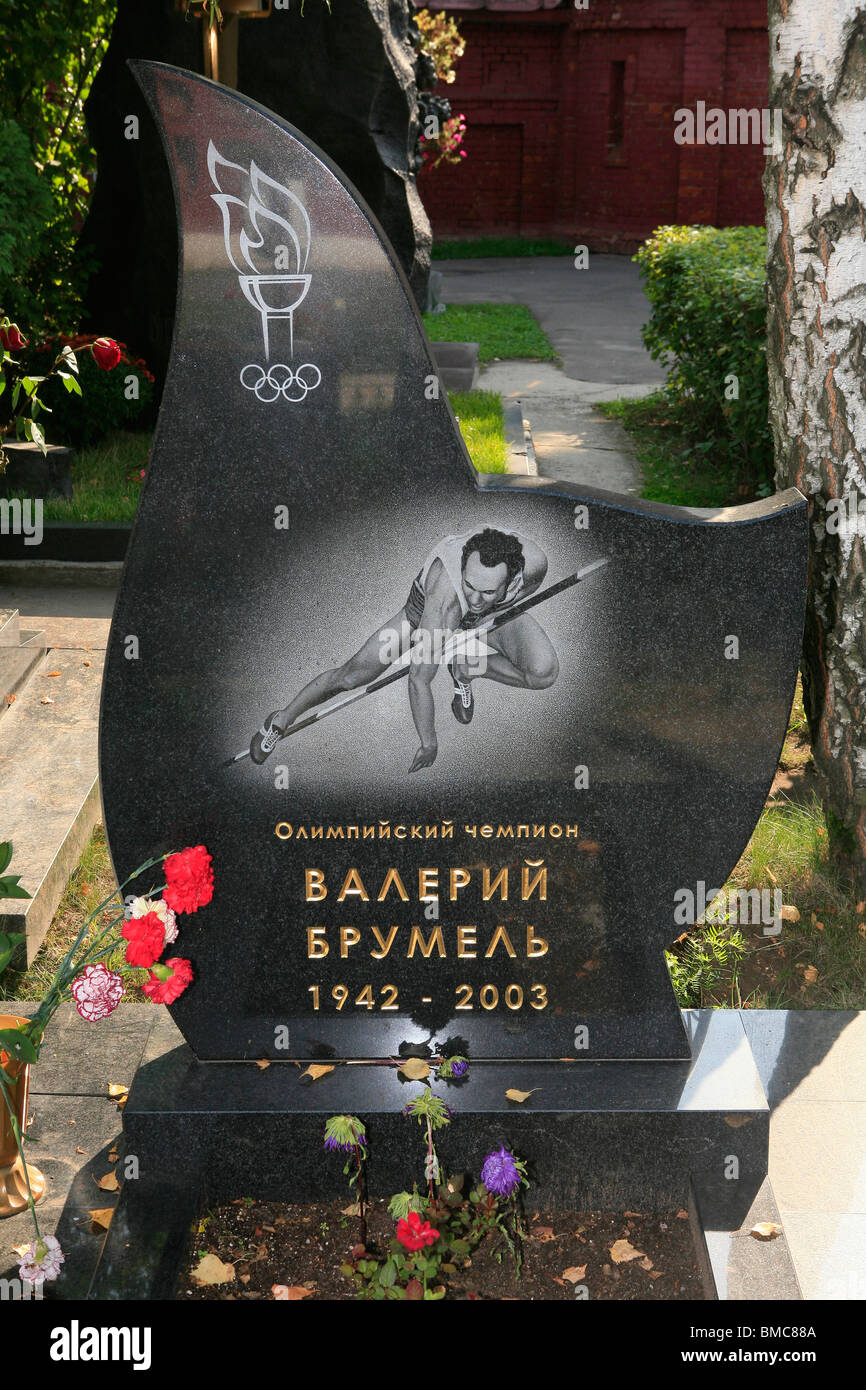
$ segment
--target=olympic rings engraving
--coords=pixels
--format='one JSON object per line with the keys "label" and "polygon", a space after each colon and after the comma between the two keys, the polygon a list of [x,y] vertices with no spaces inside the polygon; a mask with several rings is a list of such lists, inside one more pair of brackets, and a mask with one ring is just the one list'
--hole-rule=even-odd
{"label": "olympic rings engraving", "polygon": [[[282,363],[274,363],[266,370],[257,364],[249,363],[240,371],[240,381],[245,388],[253,391],[257,399],[265,403],[271,403],[281,396],[285,401],[296,403],[303,401],[309,392],[317,388],[322,379],[321,371],[315,364],[307,363],[303,364],[295,370]],[[303,373],[315,373],[315,379],[307,380]],[[254,380],[247,379],[247,373],[252,372],[258,374]],[[290,394],[293,387],[301,394]]]}

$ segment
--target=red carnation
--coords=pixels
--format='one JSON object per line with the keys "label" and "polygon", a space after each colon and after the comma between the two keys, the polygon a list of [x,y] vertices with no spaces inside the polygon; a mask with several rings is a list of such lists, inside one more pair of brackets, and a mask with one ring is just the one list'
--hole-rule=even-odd
{"label": "red carnation", "polygon": [[98,367],[104,370],[111,370],[121,361],[121,351],[119,345],[112,339],[103,337],[97,339],[93,342],[91,350]]}
{"label": "red carnation", "polygon": [[124,925],[121,934],[127,941],[126,960],[129,965],[151,967],[161,954],[165,944],[165,924],[154,911],[140,917],[132,918]]}
{"label": "red carnation", "polygon": [[155,1004],[172,1004],[184,991],[192,980],[193,974],[190,961],[182,958],[170,958],[164,963],[155,965],[148,980],[142,986],[143,991]]}
{"label": "red carnation", "polygon": [[26,345],[26,341],[15,324],[9,326],[4,328],[0,328],[0,343],[5,350],[12,352],[20,350]]}
{"label": "red carnation", "polygon": [[397,1223],[396,1232],[397,1240],[409,1251],[417,1251],[426,1246],[434,1244],[439,1237],[439,1232],[431,1227],[428,1221],[423,1222],[418,1212],[410,1211],[407,1219],[402,1219]]}
{"label": "red carnation", "polygon": [[210,902],[213,895],[213,884],[212,859],[204,845],[198,845],[168,857],[165,862],[166,887],[163,893],[163,899],[174,912],[191,913]]}

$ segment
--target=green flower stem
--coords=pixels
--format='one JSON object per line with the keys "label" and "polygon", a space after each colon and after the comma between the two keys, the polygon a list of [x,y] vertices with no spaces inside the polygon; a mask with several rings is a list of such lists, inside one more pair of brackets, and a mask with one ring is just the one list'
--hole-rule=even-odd
{"label": "green flower stem", "polygon": [[8,1091],[7,1086],[9,1079],[1,1066],[0,1068],[0,1083],[9,1114],[18,1152],[23,1165],[28,1197],[28,1204],[33,1221],[37,1240],[41,1240],[41,1234],[35,1209],[35,1205],[30,1182],[27,1162],[23,1150],[23,1146],[20,1128]]}

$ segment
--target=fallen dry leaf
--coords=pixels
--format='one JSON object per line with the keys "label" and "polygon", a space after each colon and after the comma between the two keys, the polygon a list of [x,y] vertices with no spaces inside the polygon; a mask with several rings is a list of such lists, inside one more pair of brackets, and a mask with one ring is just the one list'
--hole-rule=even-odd
{"label": "fallen dry leaf", "polygon": [[8,693],[4,695],[4,700],[8,705],[12,705],[16,699],[16,695],[13,693]]}
{"label": "fallen dry leaf", "polygon": [[653,1269],[653,1261],[647,1256],[643,1256],[643,1258],[639,1260],[639,1266],[647,1272]]}
{"label": "fallen dry leaf", "polygon": [[240,1281],[245,1285],[250,1282],[251,1276],[249,1273],[239,1274]]}
{"label": "fallen dry leaf", "polygon": [[113,1170],[103,1175],[101,1178],[95,1179],[97,1186],[106,1191],[116,1192],[120,1190],[120,1184]]}
{"label": "fallen dry leaf", "polygon": [[689,1219],[689,1215],[687,1211],[683,1209],[677,1211],[676,1215],[677,1219],[685,1220]]}
{"label": "fallen dry leaf", "polygon": [[648,1271],[648,1277],[653,1280],[660,1278],[664,1275],[662,1271],[652,1270],[654,1271]]}
{"label": "fallen dry leaf", "polygon": [[341,1214],[352,1217],[360,1216],[360,1207],[359,1203],[355,1203],[348,1206],[342,1210]]}
{"label": "fallen dry leaf", "polygon": [[75,1151],[79,1154],[83,1154],[86,1152],[83,1148],[79,1146]]}
{"label": "fallen dry leaf", "polygon": [[86,667],[90,667],[92,664],[91,660],[86,659],[81,663]]}
{"label": "fallen dry leaf", "polygon": [[398,1072],[410,1080],[422,1080],[426,1078],[430,1075],[430,1064],[426,1061],[420,1058],[409,1058],[398,1067]]}
{"label": "fallen dry leaf", "polygon": [[59,677],[61,674],[60,670],[56,670],[48,673],[42,673],[42,678],[46,678]]}
{"label": "fallen dry leaf", "polygon": [[553,1241],[555,1237],[553,1228],[549,1226],[536,1226],[530,1229],[530,1238],[545,1242]]}
{"label": "fallen dry leaf", "polygon": [[808,983],[814,983],[818,978],[818,969],[813,965],[808,965],[804,971],[804,981]]}
{"label": "fallen dry leaf", "polygon": [[107,1230],[111,1222],[114,1212],[114,1207],[100,1209],[88,1210],[88,1215],[91,1221],[91,1228],[97,1231],[101,1229]]}
{"label": "fallen dry leaf", "polygon": [[[522,1103],[526,1101],[533,1092],[533,1090],[527,1091],[521,1091],[515,1088],[510,1088],[506,1090],[506,1098],[515,1102]],[[541,1088],[532,1088],[536,1090]]]}
{"label": "fallen dry leaf", "polygon": [[[627,1210],[624,1213],[625,1218],[636,1218],[641,1219],[643,1218],[643,1214],[635,1211]],[[580,1229],[585,1229],[581,1227]]]}
{"label": "fallen dry leaf", "polygon": [[305,1076],[310,1076],[311,1080],[315,1081],[333,1071],[336,1067],[332,1064],[310,1064],[306,1070],[300,1075]]}
{"label": "fallen dry leaf", "polygon": [[49,705],[55,702],[52,697],[46,695],[42,695],[40,703],[44,705]]}
{"label": "fallen dry leaf", "polygon": [[800,922],[800,913],[796,906],[790,905],[783,905],[780,911],[780,918],[785,921]]}
{"label": "fallen dry leaf", "polygon": [[297,1301],[305,1298],[311,1296],[311,1290],[302,1286],[290,1286],[274,1284],[271,1291],[275,1300],[280,1301]]}
{"label": "fallen dry leaf", "polygon": [[563,1271],[563,1278],[573,1284],[578,1282],[584,1278],[587,1266],[585,1265],[580,1267],[576,1266],[570,1267]]}
{"label": "fallen dry leaf", "polygon": [[234,1281],[236,1274],[233,1264],[224,1262],[216,1255],[211,1252],[202,1257],[198,1265],[191,1273],[191,1279],[196,1283],[203,1286],[209,1286],[218,1285]]}
{"label": "fallen dry leaf", "polygon": [[771,1240],[782,1234],[782,1227],[776,1223],[772,1222],[758,1222],[750,1229],[749,1234],[757,1239],[764,1240]]}
{"label": "fallen dry leaf", "polygon": [[128,1094],[128,1087],[124,1085],[116,1083],[109,1083],[108,1088],[109,1098],[120,1100]]}
{"label": "fallen dry leaf", "polygon": [[116,1163],[118,1158],[118,1151],[115,1149],[111,1149],[108,1155],[108,1161],[111,1163]]}
{"label": "fallen dry leaf", "polygon": [[26,1255],[30,1249],[30,1243],[26,1243],[21,1245],[13,1245],[11,1248],[16,1255],[20,1257]]}
{"label": "fallen dry leaf", "polygon": [[610,1249],[610,1255],[615,1263],[621,1263],[628,1262],[635,1259],[645,1258],[644,1253],[636,1249],[626,1239],[621,1239],[614,1242]]}
{"label": "fallen dry leaf", "polygon": [[858,915],[862,915],[866,914],[866,900],[860,900],[856,905],[856,911]]}
{"label": "fallen dry leaf", "polygon": [[260,1059],[255,1063],[259,1069],[267,1069],[271,1064],[269,1060],[265,1059]]}

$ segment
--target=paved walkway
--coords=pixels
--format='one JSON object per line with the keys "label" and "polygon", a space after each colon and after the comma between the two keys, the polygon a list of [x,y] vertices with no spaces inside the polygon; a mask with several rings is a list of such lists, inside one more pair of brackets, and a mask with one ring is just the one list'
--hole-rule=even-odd
{"label": "paved walkway", "polygon": [[638,268],[628,257],[591,254],[587,270],[575,270],[571,256],[440,261],[434,267],[444,273],[442,296],[445,303],[524,303],[532,310],[562,360],[562,366],[521,360],[493,363],[482,372],[479,385],[510,398],[519,397],[531,425],[540,474],[615,492],[640,492],[640,478],[631,441],[618,422],[607,419],[592,408],[595,401],[647,395],[661,384],[665,375],[643,347],[640,330],[649,315],[649,305],[642,290]]}

